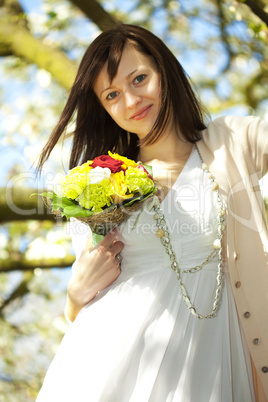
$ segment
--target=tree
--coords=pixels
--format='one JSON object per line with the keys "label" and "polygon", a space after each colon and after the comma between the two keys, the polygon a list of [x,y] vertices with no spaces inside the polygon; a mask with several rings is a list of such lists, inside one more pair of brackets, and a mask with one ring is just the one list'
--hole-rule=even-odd
{"label": "tree", "polygon": [[[188,2],[184,0],[130,0],[122,3],[115,0],[103,3],[95,0],[43,0],[40,7],[33,12],[25,0],[0,0],[0,55],[1,59],[0,100],[0,125],[1,155],[6,168],[5,176],[0,172],[1,187],[0,194],[0,273],[0,286],[2,297],[0,302],[2,343],[0,347],[3,358],[4,371],[0,368],[0,392],[17,397],[26,401],[34,399],[48,363],[53,354],[48,348],[58,343],[66,327],[61,313],[65,301],[60,292],[66,286],[67,270],[44,269],[51,267],[69,267],[74,259],[70,246],[70,240],[66,238],[66,223],[54,220],[38,198],[28,197],[33,192],[40,191],[43,185],[51,180],[51,172],[65,171],[67,163],[58,156],[67,154],[69,143],[58,146],[42,177],[36,180],[31,166],[54,125],[61,110],[68,90],[72,84],[79,61],[88,43],[101,31],[114,26],[119,21],[141,25],[161,36],[178,57],[190,75],[213,117],[231,111],[238,113],[255,113],[263,117],[267,116],[268,106],[266,97],[268,84],[267,43],[268,39],[267,22],[267,3],[263,0],[225,0],[207,0]],[[33,351],[41,357],[30,370],[29,357]],[[17,353],[23,343],[30,342],[31,346],[23,353]],[[25,369],[26,376],[19,368],[18,360]],[[11,149],[16,156],[8,159]],[[46,344],[48,335],[51,340],[51,345]],[[52,326],[47,325],[53,315]],[[42,318],[38,313],[42,309]],[[45,314],[47,308],[51,313]],[[63,285],[59,285],[59,278]]]}

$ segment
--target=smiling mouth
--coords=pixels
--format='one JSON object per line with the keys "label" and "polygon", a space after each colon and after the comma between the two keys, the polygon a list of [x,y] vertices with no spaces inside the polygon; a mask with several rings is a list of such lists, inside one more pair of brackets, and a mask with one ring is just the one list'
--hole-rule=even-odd
{"label": "smiling mouth", "polygon": [[150,106],[147,106],[143,108],[142,109],[131,116],[130,119],[137,120],[139,120],[145,117],[146,117],[150,110],[152,106],[153,105],[148,105]]}

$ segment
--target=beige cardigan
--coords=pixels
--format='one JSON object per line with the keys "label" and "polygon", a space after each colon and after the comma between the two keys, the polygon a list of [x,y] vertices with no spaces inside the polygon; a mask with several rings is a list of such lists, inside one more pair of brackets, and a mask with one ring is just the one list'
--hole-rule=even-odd
{"label": "beige cardigan", "polygon": [[268,235],[264,207],[259,186],[259,179],[268,172],[268,123],[255,117],[242,117],[228,116],[217,119],[209,124],[207,129],[203,131],[203,139],[197,143],[199,149],[203,159],[215,177],[220,186],[220,191],[228,205],[226,238],[227,242],[226,251],[232,288],[236,303],[238,314],[252,360],[253,376],[257,402],[268,401]]}

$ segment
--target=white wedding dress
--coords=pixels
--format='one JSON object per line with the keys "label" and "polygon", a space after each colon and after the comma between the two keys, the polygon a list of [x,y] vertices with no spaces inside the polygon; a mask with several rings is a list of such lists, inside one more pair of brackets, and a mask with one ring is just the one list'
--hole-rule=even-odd
{"label": "white wedding dress", "polygon": [[[225,280],[221,306],[216,317],[209,319],[198,319],[191,315],[182,298],[176,274],[170,267],[170,261],[159,239],[155,234],[156,229],[153,211],[138,211],[120,226],[121,239],[126,244],[123,250],[122,272],[116,281],[105,290],[100,292],[94,300],[85,306],[67,332],[49,369],[37,400],[39,402],[248,402],[255,401],[252,380],[249,354],[244,344],[229,283],[227,263],[224,264]],[[172,245],[181,269],[188,269],[202,263],[212,250],[217,228],[216,198],[201,167],[199,156],[194,148],[183,170],[162,204],[162,208],[169,226]],[[216,290],[217,256],[197,273],[183,273],[182,279],[198,312],[205,315],[211,312]],[[89,234],[88,226],[73,220],[70,225],[77,256],[81,253]]]}

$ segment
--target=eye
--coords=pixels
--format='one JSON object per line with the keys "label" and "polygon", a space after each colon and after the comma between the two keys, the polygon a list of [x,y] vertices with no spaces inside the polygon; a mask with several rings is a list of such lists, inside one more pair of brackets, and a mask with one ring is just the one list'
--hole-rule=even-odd
{"label": "eye", "polygon": [[115,99],[118,94],[119,93],[115,91],[110,93],[109,93],[106,98],[107,100],[111,100]]}
{"label": "eye", "polygon": [[142,82],[145,78],[147,76],[144,74],[140,74],[142,75],[139,75],[135,78],[133,82],[134,84],[138,84]]}

